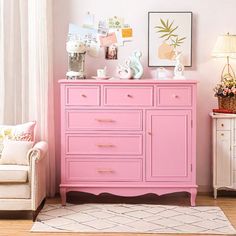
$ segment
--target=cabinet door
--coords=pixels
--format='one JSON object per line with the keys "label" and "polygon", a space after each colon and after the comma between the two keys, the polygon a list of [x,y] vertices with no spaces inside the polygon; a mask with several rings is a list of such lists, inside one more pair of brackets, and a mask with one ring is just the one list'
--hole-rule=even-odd
{"label": "cabinet door", "polygon": [[230,149],[231,143],[230,145],[231,134],[230,136],[231,131],[217,131],[216,136],[216,153],[215,174],[216,172],[215,179],[215,186],[218,187],[226,187],[226,186],[230,187],[232,183],[232,176],[231,153]]}
{"label": "cabinet door", "polygon": [[147,111],[147,164],[146,169],[147,177],[146,175],[147,181],[177,182],[184,181],[191,181],[191,111],[187,110],[159,110],[157,111]]}

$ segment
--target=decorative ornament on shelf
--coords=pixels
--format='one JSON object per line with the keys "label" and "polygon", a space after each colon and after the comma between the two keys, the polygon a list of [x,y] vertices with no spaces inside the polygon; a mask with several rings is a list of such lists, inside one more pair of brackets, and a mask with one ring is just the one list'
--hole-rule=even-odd
{"label": "decorative ornament on shelf", "polygon": [[129,59],[130,59],[130,67],[133,73],[133,78],[136,79],[140,79],[142,77],[143,73],[143,67],[141,63],[141,60],[142,52],[137,50],[133,52]]}
{"label": "decorative ornament on shelf", "polygon": [[177,52],[176,50],[175,54],[175,58],[176,62],[174,70],[174,77],[172,78],[177,79],[185,79],[184,74],[183,76],[184,69],[184,65],[181,63],[180,58],[182,53],[181,52]]}
{"label": "decorative ornament on shelf", "polygon": [[117,73],[120,79],[131,79],[133,76],[133,72],[130,66],[130,60],[128,60],[130,59],[126,60],[124,67],[123,65],[118,65],[117,69]]}
{"label": "decorative ornament on shelf", "polygon": [[86,50],[86,46],[80,40],[76,39],[72,40],[69,40],[66,44],[66,49],[68,53],[68,71],[66,74],[67,78],[70,79],[84,79],[86,78],[84,70],[85,58]]}

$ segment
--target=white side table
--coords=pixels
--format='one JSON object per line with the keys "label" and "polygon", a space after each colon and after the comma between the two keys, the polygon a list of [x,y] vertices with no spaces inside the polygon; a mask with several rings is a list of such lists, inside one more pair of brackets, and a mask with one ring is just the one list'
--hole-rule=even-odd
{"label": "white side table", "polygon": [[217,199],[217,190],[223,189],[228,190],[236,190],[236,152],[235,154],[236,146],[236,114],[215,114],[211,113],[210,115],[212,119],[212,145],[213,151],[212,149],[213,159],[213,178],[214,198]]}

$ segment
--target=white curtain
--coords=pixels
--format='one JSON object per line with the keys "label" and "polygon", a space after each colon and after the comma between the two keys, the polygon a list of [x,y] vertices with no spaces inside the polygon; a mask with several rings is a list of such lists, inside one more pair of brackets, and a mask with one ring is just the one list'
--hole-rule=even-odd
{"label": "white curtain", "polygon": [[37,121],[37,140],[46,140],[49,145],[49,150],[47,160],[47,177],[48,181],[47,186],[47,192],[49,197],[55,195],[55,150],[54,127],[53,77],[52,66],[52,0],[0,0],[0,124],[15,124],[35,120]]}

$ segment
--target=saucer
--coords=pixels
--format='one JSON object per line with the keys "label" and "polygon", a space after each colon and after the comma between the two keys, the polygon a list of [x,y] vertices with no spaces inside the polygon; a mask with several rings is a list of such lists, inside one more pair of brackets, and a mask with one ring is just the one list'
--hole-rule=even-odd
{"label": "saucer", "polygon": [[92,76],[92,78],[99,80],[106,80],[111,78],[111,76],[97,77],[99,76]]}

